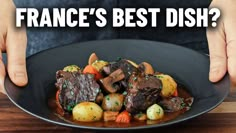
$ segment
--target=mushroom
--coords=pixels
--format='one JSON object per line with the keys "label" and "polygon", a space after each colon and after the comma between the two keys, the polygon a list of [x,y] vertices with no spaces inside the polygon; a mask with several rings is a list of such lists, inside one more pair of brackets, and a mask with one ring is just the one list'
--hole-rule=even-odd
{"label": "mushroom", "polygon": [[143,63],[139,64],[138,68],[146,74],[154,75],[152,74],[154,74],[154,70],[152,66],[148,63],[146,62],[141,62]]}
{"label": "mushroom", "polygon": [[109,93],[114,93],[119,89],[113,85],[114,83],[122,80],[125,78],[125,75],[121,69],[117,69],[117,70],[113,72],[108,76],[106,78],[100,79],[100,81],[103,86],[103,87],[105,90],[106,91]]}
{"label": "mushroom", "polygon": [[134,62],[130,60],[127,60],[128,62],[136,68],[138,68],[138,65]]}
{"label": "mushroom", "polygon": [[96,61],[97,59],[98,61],[98,58],[96,54],[94,53],[92,53],[89,58],[88,63],[89,65],[93,65],[91,64]]}

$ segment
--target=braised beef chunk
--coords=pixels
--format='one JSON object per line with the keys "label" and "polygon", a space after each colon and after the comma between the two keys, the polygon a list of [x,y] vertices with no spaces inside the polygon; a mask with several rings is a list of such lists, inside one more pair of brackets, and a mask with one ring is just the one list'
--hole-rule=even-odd
{"label": "braised beef chunk", "polygon": [[159,104],[161,106],[162,106],[165,112],[174,112],[184,109],[189,110],[189,109],[193,102],[193,98],[192,97],[185,99],[178,97],[169,97],[171,98],[166,98],[160,101]]}
{"label": "braised beef chunk", "polygon": [[125,106],[127,111],[131,113],[137,113],[141,111],[145,111],[148,107],[155,103],[160,96],[162,85],[161,81],[157,78],[153,76],[149,76],[144,74],[145,73],[138,73],[140,74],[133,73],[130,77],[128,83],[127,95],[125,99]]}
{"label": "braised beef chunk", "polygon": [[84,74],[76,72],[67,72],[60,70],[56,72],[56,75],[57,83],[55,84],[56,86],[60,91],[59,97],[59,101],[62,107],[67,111],[71,111],[76,104],[85,101],[90,101],[94,102],[100,90],[100,88],[94,78],[94,75],[90,74]]}
{"label": "braised beef chunk", "polygon": [[178,111],[182,109],[183,109],[184,105],[183,99],[179,97],[170,97],[172,98],[167,98],[160,101],[159,104],[161,106],[162,106],[165,112],[173,112]]}

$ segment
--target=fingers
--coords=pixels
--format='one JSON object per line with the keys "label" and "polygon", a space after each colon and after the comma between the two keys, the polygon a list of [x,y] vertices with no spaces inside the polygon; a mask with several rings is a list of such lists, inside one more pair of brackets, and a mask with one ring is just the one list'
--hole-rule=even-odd
{"label": "fingers", "polygon": [[0,92],[5,94],[4,84],[5,76],[6,75],[4,63],[2,61],[2,54],[0,49]]}
{"label": "fingers", "polygon": [[225,38],[224,33],[223,24],[220,25],[216,28],[218,29],[208,29],[207,32],[207,36],[209,49],[210,59],[210,65],[209,80],[212,82],[216,82],[223,78],[227,70],[227,64],[226,47]]}
{"label": "fingers", "polygon": [[231,41],[227,42],[227,47],[228,63],[228,70],[231,80],[233,84],[236,84],[236,40],[229,40]]}
{"label": "fingers", "polygon": [[14,83],[19,86],[23,86],[27,84],[28,80],[26,70],[26,45],[27,41],[26,32],[24,28],[19,29],[11,28],[8,31],[7,35],[6,44],[6,48],[8,59],[8,63],[7,67],[9,76],[13,83]]}
{"label": "fingers", "polygon": [[[5,44],[4,46],[5,40],[4,42],[4,37],[0,35],[0,92],[5,94],[4,83],[6,73],[5,70],[5,66],[3,62],[2,61],[2,51],[5,51],[5,46],[4,48]],[[0,22],[0,34],[3,34],[4,32],[4,30],[2,29],[5,29],[1,27],[3,27]]]}
{"label": "fingers", "polygon": [[[235,17],[233,18],[227,19],[225,22],[225,28],[226,36],[227,48],[228,64],[228,70],[231,80],[233,84],[236,84],[236,28],[235,30],[236,24],[236,19]],[[235,12],[236,10],[236,9],[234,10]]]}

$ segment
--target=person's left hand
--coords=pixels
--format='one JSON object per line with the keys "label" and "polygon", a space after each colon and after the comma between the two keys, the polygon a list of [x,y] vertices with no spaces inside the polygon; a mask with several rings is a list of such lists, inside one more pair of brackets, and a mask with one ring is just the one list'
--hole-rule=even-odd
{"label": "person's left hand", "polygon": [[[20,28],[16,28],[15,25],[15,15],[14,17],[15,11],[15,6],[13,0],[2,0],[0,6],[0,92],[5,93],[4,82],[6,74],[7,71],[10,78],[13,83],[19,86],[23,86],[27,84],[28,80],[26,69],[26,51],[27,39],[26,30],[24,26]],[[3,63],[2,56],[2,52],[6,52],[7,54],[7,69],[5,69],[5,64]]]}
{"label": "person's left hand", "polygon": [[234,0],[225,0],[227,1],[219,0],[213,0],[209,8],[214,7],[219,8],[221,11],[221,17],[219,21],[218,22],[217,28],[208,28],[207,32],[207,36],[209,48],[210,60],[210,70],[209,77],[210,81],[215,82],[216,82],[223,78],[227,71],[228,71],[229,74],[232,82],[234,85],[236,82],[236,1]]}

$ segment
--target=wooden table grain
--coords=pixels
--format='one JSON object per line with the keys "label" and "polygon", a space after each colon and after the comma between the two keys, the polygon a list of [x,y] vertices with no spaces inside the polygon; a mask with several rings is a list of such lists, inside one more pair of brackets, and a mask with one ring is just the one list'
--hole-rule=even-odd
{"label": "wooden table grain", "polygon": [[[167,132],[176,133],[236,133],[236,93],[231,91],[231,94],[226,98],[222,104],[215,109],[208,113],[182,123],[176,124],[172,126],[161,128],[146,130],[134,131],[135,133],[139,132],[152,133],[150,132],[163,133],[169,133]],[[76,132],[87,133],[100,132],[98,131],[82,130],[78,129],[70,128],[57,125],[49,123],[34,117],[24,112],[18,108],[4,95],[0,93],[0,132],[48,132],[52,133],[65,132]]]}

